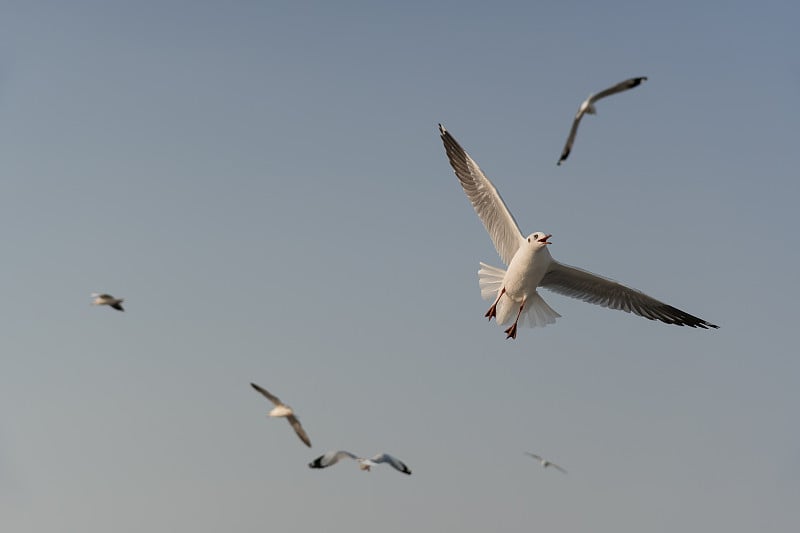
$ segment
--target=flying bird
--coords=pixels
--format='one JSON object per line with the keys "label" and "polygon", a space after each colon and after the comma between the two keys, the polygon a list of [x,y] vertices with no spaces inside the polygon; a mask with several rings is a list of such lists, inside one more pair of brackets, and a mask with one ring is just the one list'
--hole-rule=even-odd
{"label": "flying bird", "polygon": [[341,459],[348,458],[356,460],[359,464],[360,469],[366,471],[370,471],[372,467],[382,463],[387,463],[400,472],[410,475],[412,471],[402,461],[388,454],[384,453],[379,454],[369,459],[359,457],[351,452],[342,450],[338,451],[330,451],[318,457],[308,464],[309,467],[318,469],[328,467],[338,463]]}
{"label": "flying bird", "polygon": [[115,298],[109,294],[93,293],[90,295],[95,299],[92,301],[92,305],[107,305],[119,311],[125,311],[121,304],[125,300],[122,298]]}
{"label": "flying bird", "polygon": [[542,287],[558,293],[601,306],[633,313],[648,319],[676,325],[697,328],[717,328],[717,326],[614,281],[583,270],[560,263],[551,257],[548,247],[552,235],[544,232],[536,232],[524,237],[497,190],[475,162],[440,123],[440,133],[449,161],[467,196],[490,236],[503,262],[508,266],[507,271],[481,263],[478,274],[482,297],[493,302],[485,316],[489,318],[495,317],[500,324],[510,323],[515,313],[512,325],[505,332],[508,338],[516,338],[518,321],[527,318],[530,328],[554,323],[560,315],[545,302],[536,289]]}
{"label": "flying bird", "polygon": [[570,132],[557,165],[559,166],[569,156],[576,136],[579,124],[583,116],[587,113],[592,115],[596,114],[595,102],[608,96],[634,88],[649,78],[645,77],[636,77],[621,82],[598,93],[590,95],[586,100],[582,102],[574,118]]}
{"label": "flying bird", "polygon": [[309,447],[311,447],[311,443],[309,438],[303,428],[300,422],[295,415],[291,407],[281,402],[279,398],[273,395],[255,383],[251,383],[252,387],[272,402],[276,406],[269,412],[268,416],[273,417],[285,417],[300,439]]}
{"label": "flying bird", "polygon": [[568,472],[560,466],[545,459],[538,455],[528,452],[524,452],[528,455],[536,459],[540,463],[543,468],[546,468],[551,466],[565,474]]}

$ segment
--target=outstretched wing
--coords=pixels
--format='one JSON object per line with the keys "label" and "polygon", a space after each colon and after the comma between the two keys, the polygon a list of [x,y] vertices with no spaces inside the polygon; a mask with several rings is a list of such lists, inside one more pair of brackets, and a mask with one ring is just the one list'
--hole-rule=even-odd
{"label": "outstretched wing", "polygon": [[567,471],[562,467],[554,463],[550,462],[549,461],[549,466],[551,466],[563,473],[567,475]]}
{"label": "outstretched wing", "polygon": [[286,417],[288,421],[300,439],[309,447],[311,447],[311,443],[309,438],[303,428],[299,420],[293,414]]}
{"label": "outstretched wing", "polygon": [[279,398],[273,395],[258,385],[254,383],[250,383],[253,388],[264,396],[269,400],[276,406],[283,405]]}
{"label": "outstretched wing", "polygon": [[631,89],[639,85],[648,79],[647,77],[636,77],[625,80],[614,85],[589,97],[590,103],[593,103],[601,99],[611,95]]}
{"label": "outstretched wing", "polygon": [[370,460],[376,463],[388,463],[397,470],[403,473],[410,475],[411,471],[403,462],[396,458],[386,453],[382,453],[375,456]]}
{"label": "outstretched wing", "polygon": [[561,154],[559,161],[557,163],[558,167],[563,161],[567,159],[570,153],[577,134],[578,127],[583,116],[585,114],[583,110],[580,110],[576,115],[574,119],[567,139]]}
{"label": "outstretched wing", "polygon": [[542,457],[536,454],[528,452],[526,452],[524,453],[540,461],[544,460],[542,458]]}
{"label": "outstretched wing", "polygon": [[508,265],[523,242],[524,238],[516,222],[495,187],[480,169],[478,165],[466,152],[443,126],[439,124],[440,133],[449,161],[465,192],[490,236],[502,260]]}
{"label": "outstretched wing", "polygon": [[617,282],[577,268],[559,263],[553,259],[550,268],[540,283],[542,287],[561,294],[612,309],[630,312],[651,320],[656,320],[669,324],[707,329],[719,327],[706,321],[651,297],[637,290],[625,286]]}
{"label": "outstretched wing", "polygon": [[311,468],[325,468],[335,464],[344,458],[358,459],[359,458],[355,455],[347,451],[342,450],[338,451],[330,451],[318,457],[307,465]]}

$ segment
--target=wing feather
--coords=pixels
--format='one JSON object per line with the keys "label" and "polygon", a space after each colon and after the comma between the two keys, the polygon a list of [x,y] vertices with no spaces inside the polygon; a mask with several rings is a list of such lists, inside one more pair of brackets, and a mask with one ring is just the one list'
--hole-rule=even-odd
{"label": "wing feather", "polygon": [[312,447],[311,442],[300,422],[295,415],[290,415],[286,417],[288,421],[298,436],[308,447]]}
{"label": "wing feather", "polygon": [[604,90],[590,96],[589,99],[590,103],[594,103],[603,98],[621,92],[632,89],[648,79],[647,77],[634,77],[636,78],[631,78],[618,83]]}
{"label": "wing feather", "polygon": [[444,127],[439,123],[440,133],[449,161],[467,196],[490,236],[502,260],[508,265],[524,240],[523,236],[515,220],[497,190],[475,162]]}
{"label": "wing feather", "polygon": [[707,329],[719,327],[706,321],[651,297],[637,290],[625,286],[617,282],[575,267],[565,265],[553,260],[550,269],[541,281],[540,286],[560,294],[612,309],[630,312],[651,320],[656,320],[669,324]]}
{"label": "wing feather", "polygon": [[279,398],[269,392],[258,385],[254,383],[250,383],[253,388],[264,396],[269,400],[276,406],[283,405]]}

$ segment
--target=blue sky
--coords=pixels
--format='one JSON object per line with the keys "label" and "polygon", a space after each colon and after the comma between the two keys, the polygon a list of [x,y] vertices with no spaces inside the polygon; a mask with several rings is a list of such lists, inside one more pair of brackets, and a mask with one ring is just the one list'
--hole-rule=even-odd
{"label": "blue sky", "polygon": [[[302,532],[497,531],[796,531],[800,524],[799,361],[795,339],[798,263],[797,98],[800,94],[796,3],[604,2],[479,2],[77,2],[0,2],[0,233],[5,250],[0,369],[0,530],[17,532],[264,531]],[[522,329],[512,343],[495,323],[487,324],[477,282],[478,261],[501,266],[497,253],[449,167],[435,125],[443,122],[497,186],[524,232],[551,232],[554,258],[618,280],[721,326],[715,332],[667,326],[542,291],[546,301],[564,317],[546,329]],[[329,449],[393,453],[414,470],[408,478],[384,467],[365,475],[350,463],[317,472],[305,464]],[[638,89],[600,102],[597,116],[585,118],[569,161],[555,166],[577,106],[589,93],[640,74],[650,79]],[[254,380],[295,407],[315,447],[306,449],[283,421],[265,419],[269,405],[247,385]],[[93,290],[125,297],[126,313],[89,306]],[[568,475],[539,468],[523,451],[536,451],[567,467]]]}

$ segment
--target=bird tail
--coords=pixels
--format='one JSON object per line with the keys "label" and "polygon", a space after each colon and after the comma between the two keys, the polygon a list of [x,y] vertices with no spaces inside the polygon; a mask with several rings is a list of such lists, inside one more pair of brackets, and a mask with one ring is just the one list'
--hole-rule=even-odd
{"label": "bird tail", "polygon": [[480,289],[482,298],[488,301],[492,301],[497,297],[497,293],[501,288],[505,275],[506,271],[503,269],[491,266],[480,262],[481,267],[478,272]]}
{"label": "bird tail", "polygon": [[[526,324],[530,327],[542,327],[554,323],[561,315],[551,308],[538,293],[534,293],[527,301],[520,318],[520,324]],[[502,287],[506,271],[502,269],[481,263],[481,267],[478,272],[481,295],[485,300],[494,301]],[[519,304],[508,297],[501,297],[497,304],[497,320],[499,324],[511,323],[519,308]]]}

